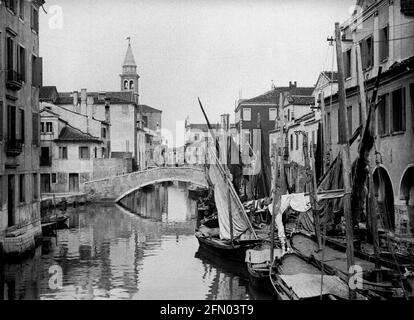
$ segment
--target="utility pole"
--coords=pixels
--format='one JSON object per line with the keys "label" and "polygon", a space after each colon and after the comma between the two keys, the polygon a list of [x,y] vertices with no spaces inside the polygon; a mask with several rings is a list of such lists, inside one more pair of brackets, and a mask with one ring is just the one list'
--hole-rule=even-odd
{"label": "utility pole", "polygon": [[[349,273],[350,269],[354,264],[354,253],[353,230],[353,225],[351,207],[351,165],[348,134],[349,136],[346,106],[346,97],[343,64],[343,58],[341,34],[339,23],[335,23],[335,31],[336,49],[338,72],[338,98],[339,106],[338,111],[339,137],[340,149],[342,161],[342,169],[344,188],[343,206],[346,225],[346,236],[347,248],[346,253],[347,257],[348,283],[349,285],[352,274]],[[349,287],[349,299],[353,300],[356,299],[356,294],[355,289]]]}

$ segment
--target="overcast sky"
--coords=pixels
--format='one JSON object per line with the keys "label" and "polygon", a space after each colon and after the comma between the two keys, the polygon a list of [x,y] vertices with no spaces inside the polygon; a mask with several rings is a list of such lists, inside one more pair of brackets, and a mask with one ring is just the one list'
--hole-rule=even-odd
{"label": "overcast sky", "polygon": [[[326,38],[333,35],[334,23],[345,21],[349,16],[349,10],[355,4],[356,0],[253,0],[103,0],[47,0],[44,6],[48,14],[40,10],[40,50],[44,60],[44,85],[56,85],[59,91],[71,91],[85,88],[89,91],[119,91],[121,67],[127,47],[126,37],[130,36],[140,78],[140,102],[163,110],[163,127],[174,130],[176,121],[183,120],[189,114],[191,122],[204,122],[196,99],[200,97],[212,122],[216,123],[221,113],[230,113],[233,122],[235,101],[241,92],[241,98],[249,98],[269,91],[272,79],[276,86],[286,86],[291,81],[297,81],[300,86],[313,86],[322,68],[331,70],[332,56]],[[62,10],[62,26],[57,19],[59,6]]]}

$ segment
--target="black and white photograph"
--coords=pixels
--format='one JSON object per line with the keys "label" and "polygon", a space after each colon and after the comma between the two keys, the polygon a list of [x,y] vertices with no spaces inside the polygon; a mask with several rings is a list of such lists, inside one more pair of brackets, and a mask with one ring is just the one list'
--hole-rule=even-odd
{"label": "black and white photograph", "polygon": [[[159,316],[189,318],[240,315],[252,317],[267,307],[274,312],[283,301],[309,301],[326,305],[330,301],[414,301],[414,0],[0,0],[0,307],[4,300],[139,300],[162,301],[159,305],[141,304]],[[184,301],[204,302],[198,307]],[[261,308],[256,300],[267,300]]]}

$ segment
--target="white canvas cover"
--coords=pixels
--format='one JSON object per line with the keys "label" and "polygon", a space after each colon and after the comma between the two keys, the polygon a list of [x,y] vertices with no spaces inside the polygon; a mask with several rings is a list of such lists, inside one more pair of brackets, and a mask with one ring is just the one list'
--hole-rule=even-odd
{"label": "white canvas cover", "polygon": [[251,230],[250,223],[242,205],[230,194],[230,200],[228,191],[230,187],[224,178],[219,165],[213,164],[209,166],[208,173],[209,179],[214,187],[214,192],[215,202],[218,213],[220,236],[221,239],[231,239],[230,232],[229,203],[230,202],[233,226],[233,238],[240,240],[249,240],[255,238]]}

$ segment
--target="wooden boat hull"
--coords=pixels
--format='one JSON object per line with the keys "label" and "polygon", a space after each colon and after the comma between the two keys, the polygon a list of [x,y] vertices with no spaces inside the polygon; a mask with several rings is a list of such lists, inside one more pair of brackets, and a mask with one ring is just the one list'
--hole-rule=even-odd
{"label": "wooden boat hull", "polygon": [[[307,260],[295,253],[288,253],[279,259],[275,259],[275,263],[272,267],[272,272],[270,275],[270,281],[273,287],[276,298],[280,300],[317,300],[321,299],[321,288],[322,290],[322,300],[339,300],[348,298],[349,289],[346,283],[337,276],[328,275],[323,271],[323,281],[321,283],[322,276],[322,271]],[[357,299],[366,299],[359,295]],[[323,283],[323,290],[320,284]]]}
{"label": "wooden boat hull", "polygon": [[67,222],[69,218],[68,216],[61,216],[56,219],[54,218],[46,222],[42,222],[41,225],[42,231],[45,232],[56,229],[68,228]]}
{"label": "wooden boat hull", "polygon": [[[362,293],[366,294],[371,297],[380,299],[403,298],[403,290],[399,286],[395,273],[391,270],[375,270],[374,264],[370,261],[355,257],[355,264],[361,267],[363,271],[363,288],[359,290]],[[323,266],[325,271],[328,275],[338,275],[346,282],[348,277],[347,271],[346,258],[345,253],[340,250],[334,249],[331,247],[326,247]],[[309,259],[311,263],[321,269],[322,267],[321,253],[314,252],[312,248],[309,248],[309,243],[312,247],[312,242],[315,248],[316,246],[316,242],[311,236],[298,233],[294,235],[290,239],[292,248],[294,249],[296,253],[305,259]],[[380,282],[375,282],[375,274],[382,273],[384,281]]]}
{"label": "wooden boat hull", "polygon": [[233,261],[244,262],[245,260],[245,254],[247,249],[254,245],[254,242],[240,242],[232,244],[227,244],[215,239],[206,237],[198,236],[196,234],[200,247],[212,253]]}

